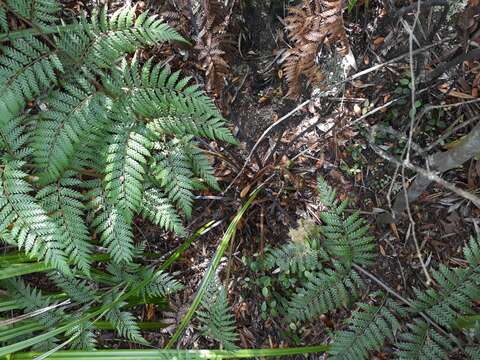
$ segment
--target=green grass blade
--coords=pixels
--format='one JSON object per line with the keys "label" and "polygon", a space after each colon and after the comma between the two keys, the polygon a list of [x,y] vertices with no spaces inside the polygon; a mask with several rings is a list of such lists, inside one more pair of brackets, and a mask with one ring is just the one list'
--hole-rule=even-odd
{"label": "green grass blade", "polygon": [[161,270],[164,270],[170,267],[185,251],[196,239],[208,232],[222,222],[210,221],[195,232],[196,233],[192,236],[173,253],[161,266]]}
{"label": "green grass blade", "polygon": [[220,262],[223,255],[236,231],[238,223],[239,223],[245,213],[251,205],[262,187],[258,187],[252,194],[233,219],[223,237],[211,263],[206,273],[198,291],[189,309],[176,330],[174,334],[166,346],[167,349],[172,347],[178,340],[190,322],[201,301],[212,278]]}
{"label": "green grass blade", "polygon": [[461,317],[456,321],[455,326],[459,329],[473,329],[475,326],[480,320],[480,315],[476,314],[478,315],[469,315]]}
{"label": "green grass blade", "polygon": [[[313,346],[296,348],[264,349],[245,349],[229,351],[221,350],[109,350],[87,351],[59,351],[49,356],[49,359],[65,360],[69,359],[76,360],[98,360],[109,359],[120,360],[158,360],[167,359],[172,360],[176,359],[181,360],[192,359],[237,359],[260,358],[287,356],[299,355],[313,353],[322,353],[328,350],[328,345]],[[32,360],[40,354],[38,353],[21,353],[10,356],[9,360]]]}
{"label": "green grass blade", "polygon": [[21,325],[17,325],[6,327],[0,327],[0,343],[5,342],[11,339],[30,334],[36,331],[42,330],[45,327],[35,322],[31,322]]}
{"label": "green grass blade", "polygon": [[0,267],[0,280],[8,279],[13,277],[25,275],[33,273],[45,271],[51,269],[51,268],[42,263],[38,262],[39,263],[31,263],[9,264],[7,268]]}

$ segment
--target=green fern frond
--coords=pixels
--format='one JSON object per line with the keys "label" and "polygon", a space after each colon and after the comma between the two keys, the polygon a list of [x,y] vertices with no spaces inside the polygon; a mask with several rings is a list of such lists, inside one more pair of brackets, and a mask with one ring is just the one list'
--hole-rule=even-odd
{"label": "green fern frond", "polygon": [[[61,9],[59,2],[55,0],[37,0],[33,1],[29,0],[5,0],[4,3],[5,9],[13,13],[22,19],[34,24],[34,26],[41,28],[59,22],[58,14]],[[2,26],[2,30],[6,32],[8,31],[8,24],[6,27]]]}
{"label": "green fern frond", "polygon": [[340,203],[336,199],[336,193],[323,179],[319,178],[318,185],[321,203],[327,208],[320,213],[320,218],[325,224],[319,228],[325,238],[324,247],[334,257],[346,264],[355,263],[362,266],[371,264],[375,257],[375,245],[371,236],[365,236],[368,231],[368,227],[365,220],[361,218],[358,212],[344,218],[344,211],[349,201],[344,201]]}
{"label": "green fern frond", "polygon": [[133,235],[130,224],[125,219],[118,209],[112,206],[108,206],[103,213],[96,218],[93,224],[101,235],[102,244],[107,247],[108,252],[111,256],[114,262],[119,263],[128,263],[132,261],[133,241]]}
{"label": "green fern frond", "polygon": [[171,73],[168,67],[163,68],[159,65],[152,66],[152,62],[148,62],[140,71],[137,67],[124,68],[128,75],[123,77],[126,81],[121,86],[131,98],[134,111],[145,117],[155,119],[158,128],[178,136],[183,136],[192,134],[233,143],[238,143],[224,124],[224,120],[212,100],[201,91],[197,85],[186,86],[190,78],[179,79],[179,72]]}
{"label": "green fern frond", "polygon": [[[46,308],[55,304],[55,302],[48,297],[44,296],[40,290],[26,283],[21,278],[11,278],[6,280],[2,281],[2,285],[8,290],[10,296],[12,296],[16,301],[17,308],[22,309],[26,312],[31,312]],[[44,312],[35,317],[37,321],[47,328],[52,328],[64,318],[65,314],[60,308],[55,308]]]}
{"label": "green fern frond", "polygon": [[25,117],[21,116],[13,118],[9,118],[8,116],[0,116],[0,149],[7,153],[12,159],[19,160],[23,160],[31,154],[32,150],[28,146],[30,139],[30,135],[26,130],[26,126],[24,125]]}
{"label": "green fern frond", "polygon": [[468,359],[475,360],[480,360],[480,346],[476,345],[478,346],[470,346],[465,349],[465,353],[468,357]]}
{"label": "green fern frond", "polygon": [[84,211],[85,207],[83,203],[84,197],[76,188],[81,186],[82,182],[76,178],[74,171],[67,171],[62,178],[56,182],[45,187],[38,191],[37,198],[40,202],[41,206],[49,213],[58,226],[62,235],[65,248],[65,252],[69,257],[70,261],[82,271],[88,275],[90,269],[92,252],[89,231],[84,219],[85,217]]}
{"label": "green fern frond", "polygon": [[65,334],[66,338],[72,339],[68,346],[72,349],[84,350],[91,351],[95,350],[97,343],[97,335],[94,331],[94,325],[89,322],[83,322],[78,325],[71,327]]}
{"label": "green fern frond", "polygon": [[0,94],[5,94],[10,91],[16,96],[27,101],[32,99],[40,94],[51,86],[56,83],[57,79],[56,73],[64,71],[63,66],[57,54],[39,40],[30,36],[13,42],[10,46],[1,48],[0,65]]}
{"label": "green fern frond", "polygon": [[69,165],[78,145],[85,142],[86,135],[105,122],[102,107],[108,102],[105,97],[97,94],[93,86],[84,82],[77,82],[76,86],[69,84],[64,91],[55,92],[46,100],[47,111],[41,112],[41,119],[35,130],[33,145],[35,162],[40,171],[39,176],[46,182],[57,179]]}
{"label": "green fern frond", "polygon": [[329,185],[323,177],[317,177],[317,183],[319,198],[321,204],[330,209],[336,209],[338,206],[337,194],[335,189]]}
{"label": "green fern frond", "polygon": [[82,20],[82,29],[90,40],[89,42],[81,41],[77,49],[71,48],[68,50],[73,50],[73,54],[69,54],[69,58],[76,58],[71,56],[78,53],[81,49],[83,53],[77,63],[83,64],[82,71],[85,75],[89,73],[102,76],[106,75],[103,70],[112,68],[124,54],[131,53],[144,46],[153,45],[160,42],[173,41],[186,42],[175,30],[160,20],[155,15],[149,16],[146,11],[135,17],[136,12],[134,7],[125,7],[119,9],[109,16],[107,14],[107,8],[103,7],[100,11],[94,10],[89,23],[86,19]]}
{"label": "green fern frond", "polygon": [[179,140],[173,139],[164,150],[156,154],[150,167],[153,174],[158,185],[162,187],[170,200],[175,203],[185,214],[188,218],[191,215],[193,203],[193,195],[192,191],[194,188],[192,179],[193,174],[189,160],[183,149],[183,147]]}
{"label": "green fern frond", "polygon": [[369,358],[369,351],[374,350],[379,350],[383,347],[386,340],[393,341],[397,331],[402,327],[397,314],[401,314],[405,312],[400,306],[393,301],[387,299],[380,306],[376,306],[362,303],[357,304],[359,309],[353,313],[352,317],[348,321],[349,325],[347,330],[337,332],[333,339],[329,353],[332,359],[338,360],[342,359],[349,360],[361,360]]}
{"label": "green fern frond", "polygon": [[149,344],[143,337],[138,326],[134,316],[129,312],[120,310],[127,303],[118,303],[110,310],[105,315],[107,320],[111,323],[118,334],[123,337],[135,342],[142,344]]}
{"label": "green fern frond", "polygon": [[288,306],[287,319],[291,321],[298,320],[303,321],[308,320],[325,313],[348,305],[351,301],[357,297],[357,291],[364,286],[363,282],[358,274],[351,269],[344,266],[340,262],[333,261],[333,268],[316,273],[308,274],[308,280],[301,288],[297,288],[294,296],[290,301]]}
{"label": "green fern frond", "polygon": [[172,275],[165,272],[156,272],[153,276],[151,282],[145,287],[144,291],[147,296],[154,297],[164,297],[177,292],[183,289],[183,285],[176,280]]}
{"label": "green fern frond", "polygon": [[464,250],[465,257],[469,263],[468,267],[464,269],[457,268],[451,269],[443,265],[437,270],[432,272],[432,276],[439,286],[439,290],[429,289],[422,292],[415,289],[416,298],[413,304],[413,311],[418,312],[424,312],[439,324],[448,328],[451,328],[460,316],[465,315],[473,314],[473,302],[479,298],[480,292],[480,248],[478,240],[472,238]]}
{"label": "green fern frond", "polygon": [[[466,333],[468,344],[469,345],[465,346],[464,352],[467,358],[473,360],[480,360],[480,346],[479,342],[480,338],[480,321],[475,320],[473,324],[467,333]],[[464,325],[459,327],[464,328]]]}
{"label": "green fern frond", "polygon": [[86,304],[93,301],[98,299],[99,296],[96,289],[87,281],[71,277],[66,277],[62,274],[58,272],[50,272],[49,277],[55,284],[59,288],[65,293],[67,294],[68,298],[78,304]]}
{"label": "green fern frond", "polygon": [[265,262],[266,269],[273,270],[277,267],[281,272],[290,273],[295,273],[300,274],[306,271],[312,271],[320,269],[322,267],[320,259],[320,255],[318,249],[312,246],[311,242],[305,241],[301,243],[291,241],[282,246],[269,251],[266,257]]}
{"label": "green fern frond", "polygon": [[185,230],[181,221],[173,205],[171,204],[169,199],[158,189],[151,187],[144,191],[140,212],[142,216],[149,220],[153,223],[160,226],[165,229],[173,231],[180,236],[185,235]]}
{"label": "green fern frond", "polygon": [[7,18],[7,11],[5,7],[0,7],[0,31],[4,32],[8,32],[9,30],[9,26]]}
{"label": "green fern frond", "polygon": [[133,242],[133,235],[130,223],[127,222],[121,212],[114,206],[111,203],[104,192],[100,181],[93,181],[88,185],[91,189],[88,194],[89,199],[90,197],[89,207],[93,213],[92,226],[100,235],[100,239],[103,245],[107,247],[108,252],[114,261],[119,264],[124,263],[130,263],[132,259],[134,247]]}
{"label": "green fern frond", "polygon": [[238,336],[236,332],[235,321],[234,317],[231,312],[231,309],[228,303],[226,291],[225,289],[217,277],[217,278],[212,281],[207,290],[207,295],[203,297],[201,310],[197,311],[198,318],[202,325],[201,331],[205,337],[218,341],[226,350],[233,350],[238,348],[234,343],[238,340]]}
{"label": "green fern frond", "polygon": [[214,170],[208,158],[201,149],[197,147],[195,143],[190,143],[185,146],[185,150],[190,160],[192,168],[194,175],[205,181],[206,184],[211,188],[215,190],[220,191],[217,179],[214,175]]}
{"label": "green fern frond", "polygon": [[67,274],[70,272],[65,252],[65,246],[61,232],[54,221],[48,217],[46,212],[35,200],[29,193],[34,190],[26,180],[28,175],[22,171],[23,162],[19,161],[4,162],[4,168],[0,170],[0,233],[4,233],[4,240],[21,248],[24,248],[27,253],[33,255]]}
{"label": "green fern frond", "polygon": [[149,157],[151,144],[148,138],[144,136],[143,128],[127,123],[120,125],[116,128],[107,152],[105,172],[105,190],[110,201],[115,204],[115,207],[121,210],[129,222],[140,208],[143,194],[143,188],[144,176],[146,172],[146,164]]}
{"label": "green fern frond", "polygon": [[415,322],[409,325],[409,331],[401,334],[397,346],[400,351],[398,353],[398,358],[402,360],[436,360],[440,359],[444,360],[448,360],[448,352],[453,349],[450,339],[440,334],[425,322],[422,320],[415,320]]}

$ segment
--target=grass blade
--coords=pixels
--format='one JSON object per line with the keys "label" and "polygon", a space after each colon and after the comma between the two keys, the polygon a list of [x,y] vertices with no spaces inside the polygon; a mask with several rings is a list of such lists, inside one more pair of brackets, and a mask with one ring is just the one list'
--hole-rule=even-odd
{"label": "grass blade", "polygon": [[260,185],[252,194],[247,201],[238,212],[227,229],[220,243],[209,267],[207,270],[199,289],[189,309],[183,318],[172,337],[166,346],[167,349],[172,347],[178,340],[190,322],[201,301],[212,278],[220,262],[223,255],[236,231],[238,225],[244,214],[252,204],[257,195],[261,189]]}
{"label": "grass blade", "polygon": [[[260,358],[299,355],[313,353],[321,353],[327,351],[329,347],[328,345],[318,345],[314,346],[295,348],[265,349],[245,349],[229,351],[221,350],[109,350],[87,351],[59,351],[49,356],[49,359],[65,360],[69,359],[76,360],[101,360],[105,359],[124,360],[158,360],[167,359],[171,360],[218,359],[237,359]],[[32,360],[40,353],[21,353],[10,356],[9,360]]]}

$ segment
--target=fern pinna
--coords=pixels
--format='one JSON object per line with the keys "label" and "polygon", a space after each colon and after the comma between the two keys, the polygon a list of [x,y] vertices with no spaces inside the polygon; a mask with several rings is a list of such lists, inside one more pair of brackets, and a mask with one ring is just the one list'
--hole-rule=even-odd
{"label": "fern pinna", "polygon": [[[213,102],[191,80],[145,56],[141,49],[163,42],[186,42],[178,33],[153,15],[140,11],[135,7],[124,7],[110,13],[106,7],[68,23],[61,18],[62,6],[58,0],[6,0],[0,2],[0,196],[0,241],[8,246],[18,248],[33,260],[43,261],[47,269],[53,269],[73,283],[81,278],[95,281],[98,291],[113,286],[112,293],[127,289],[150,270],[137,264],[139,247],[134,238],[133,223],[139,215],[164,229],[182,236],[186,233],[181,220],[192,215],[194,191],[207,187],[219,189],[212,167],[197,142],[200,138],[236,143]],[[123,337],[143,342],[123,301],[104,314]],[[16,279],[1,285],[8,288],[12,297],[22,296],[33,301],[20,307],[28,311],[52,303],[51,299],[41,297],[38,290]],[[164,277],[152,277],[141,296],[163,296],[180,288]],[[89,324],[81,324],[76,327],[86,334],[71,343],[80,346],[89,343]],[[112,272],[99,277],[97,252],[105,253],[100,267]],[[89,298],[92,303],[110,302],[104,297],[97,294]],[[54,321],[64,323],[61,315]],[[60,288],[67,286],[69,281],[63,281]]]}
{"label": "fern pinna", "polygon": [[353,302],[365,295],[366,284],[357,269],[371,266],[375,258],[375,240],[367,234],[368,228],[358,212],[345,216],[347,201],[339,202],[336,198],[336,192],[322,178],[318,178],[319,199],[323,210],[318,214],[323,224],[309,227],[302,223],[299,229],[292,232],[292,241],[268,251],[261,268],[268,274],[275,274],[272,281],[274,298],[282,307],[285,320],[289,323],[312,320],[323,314],[341,308],[351,308],[355,310],[342,328],[334,332],[329,352],[331,359],[357,360],[368,359],[373,351],[382,351],[387,343],[394,344],[394,358],[405,359],[448,359],[451,352],[460,350],[469,358],[476,359],[480,346],[470,344],[464,347],[457,335],[459,317],[475,314],[475,305],[480,295],[480,239],[471,239],[464,249],[464,256],[468,266],[461,268],[449,268],[443,265],[430,273],[438,286],[425,290],[414,289],[415,297],[403,303],[377,292],[368,294],[371,302]]}

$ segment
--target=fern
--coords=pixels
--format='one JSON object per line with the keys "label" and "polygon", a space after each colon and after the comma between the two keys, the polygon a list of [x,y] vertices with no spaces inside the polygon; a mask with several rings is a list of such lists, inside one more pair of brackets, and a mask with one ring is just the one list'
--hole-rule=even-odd
{"label": "fern", "polygon": [[214,169],[211,164],[209,160],[202,150],[199,148],[197,143],[193,142],[187,142],[184,147],[184,151],[185,151],[189,160],[193,174],[197,177],[202,180],[211,188],[215,190],[220,190],[218,182],[214,174]]}
{"label": "fern", "polygon": [[63,66],[56,52],[52,52],[49,47],[35,38],[30,36],[16,41],[9,47],[2,47],[2,55],[0,58],[0,93],[6,93],[11,92],[17,97],[26,101],[30,100],[54,84],[57,80],[56,72],[63,72]]}
{"label": "fern", "polygon": [[[27,312],[31,312],[46,308],[53,305],[55,303],[48,297],[44,296],[42,292],[19,279],[9,279],[2,282],[2,284],[17,301],[17,307],[26,311]],[[52,328],[61,321],[63,314],[63,310],[56,308],[58,309],[51,309],[48,311],[44,311],[35,319],[47,328]]]}
{"label": "fern", "polygon": [[411,360],[418,359],[433,359],[431,360],[443,359],[448,360],[448,352],[452,350],[452,346],[450,340],[433,329],[424,321],[420,320],[416,320],[415,322],[409,325],[409,332],[404,333],[400,336],[400,340],[397,345],[399,349],[398,358]]}
{"label": "fern", "polygon": [[397,304],[393,301],[388,299],[378,306],[360,303],[358,305],[359,310],[355,311],[352,316],[348,321],[348,326],[347,330],[340,331],[335,334],[332,343],[332,347],[329,352],[332,356],[332,359],[346,359],[350,360],[359,359],[368,359],[370,350],[379,350],[383,347],[386,340],[393,341],[397,332],[402,326],[397,314],[403,314],[405,311]]}
{"label": "fern", "polygon": [[72,83],[62,91],[53,92],[47,100],[47,111],[42,112],[42,120],[35,129],[33,146],[35,163],[41,171],[40,176],[47,181],[58,178],[69,165],[76,149],[76,145],[85,140],[87,132],[96,127],[102,122],[101,111],[101,104],[107,101],[104,97],[94,93],[94,87],[90,84],[83,82],[74,87]]}
{"label": "fern", "polygon": [[23,116],[16,117],[11,119],[7,116],[2,116],[0,119],[0,147],[11,159],[18,160],[22,160],[31,155],[32,149],[28,146],[30,139],[30,134],[26,131],[25,120]]}
{"label": "fern", "polygon": [[48,215],[29,193],[33,192],[31,185],[26,181],[28,174],[22,171],[23,162],[16,160],[9,160],[4,158],[4,167],[0,171],[0,233],[3,239],[9,243],[25,249],[26,253],[33,255],[67,274],[70,272],[65,251],[65,246],[62,235],[58,226]]}
{"label": "fern", "polygon": [[450,269],[443,265],[440,266],[439,270],[432,272],[433,277],[439,285],[440,290],[429,289],[423,292],[416,290],[416,299],[413,304],[413,311],[418,312],[424,312],[439,324],[448,328],[451,328],[460,316],[465,315],[473,314],[473,302],[477,300],[480,293],[480,281],[479,277],[480,269],[480,248],[478,240],[472,238],[469,243],[464,249],[464,255],[469,265],[466,269]]}
{"label": "fern", "polygon": [[354,271],[345,267],[341,264],[334,261],[332,269],[327,269],[316,274],[310,274],[308,280],[303,287],[297,289],[296,293],[290,301],[288,308],[287,319],[291,321],[304,321],[325,313],[348,305],[352,299],[357,297],[358,290],[364,286],[363,282],[358,274]]}
{"label": "fern", "polygon": [[76,326],[72,326],[65,334],[67,338],[71,339],[70,348],[75,349],[80,349],[90,351],[95,350],[97,343],[97,339],[96,335],[94,331],[94,325],[90,323],[82,323]]}
{"label": "fern", "polygon": [[266,269],[271,270],[278,268],[281,272],[302,273],[305,271],[310,271],[315,270],[321,267],[321,262],[318,248],[309,241],[305,241],[302,243],[290,242],[281,247],[270,250],[265,260],[265,265]]}
{"label": "fern", "polygon": [[192,180],[193,174],[187,154],[182,149],[182,147],[176,140],[167,145],[167,148],[163,151],[158,153],[151,165],[156,182],[163,188],[171,201],[176,203],[177,207],[183,211],[188,218],[191,215],[193,202],[193,195],[192,191],[194,187]]}
{"label": "fern", "polygon": [[168,230],[171,230],[180,235],[184,235],[185,231],[180,218],[177,214],[173,206],[167,196],[166,196],[159,190],[153,187],[150,187],[144,191],[141,207],[141,214],[153,223],[162,227]]}
{"label": "fern", "polygon": [[332,188],[320,177],[318,183],[320,202],[327,208],[319,214],[325,225],[320,227],[320,231],[325,238],[324,248],[330,253],[332,257],[338,258],[342,263],[355,263],[359,265],[370,265],[375,257],[374,250],[375,246],[373,241],[373,237],[366,235],[368,228],[364,219],[360,218],[358,211],[345,218],[343,214],[348,204],[347,199],[340,204],[336,198],[336,191]]}
{"label": "fern", "polygon": [[[480,257],[480,240],[472,238],[464,249],[464,255],[468,265],[463,268],[449,268],[443,265],[431,272],[438,287],[422,291],[414,288],[415,298],[405,307],[389,299],[376,306],[364,303],[357,303],[357,310],[347,322],[345,329],[335,332],[329,352],[333,359],[366,360],[372,351],[381,351],[386,342],[394,344],[399,359],[448,359],[451,351],[460,344],[454,333],[459,318],[474,314],[475,305],[480,293],[479,273]],[[272,293],[285,310],[287,321],[307,321],[327,312],[350,305],[364,287],[362,280],[354,269],[371,264],[374,258],[374,240],[366,234],[368,229],[358,213],[345,217],[344,212],[349,202],[338,202],[335,191],[320,177],[319,182],[319,199],[324,208],[319,217],[324,223],[306,231],[301,229],[291,231],[293,241],[269,252],[263,265],[265,270],[280,274],[280,278],[286,274],[292,277],[290,283],[298,284],[292,295],[288,286],[282,288],[284,293]],[[464,353],[473,358],[478,355],[478,347],[470,345],[463,349]],[[441,329],[447,329],[449,335]]]}
{"label": "fern", "polygon": [[305,76],[309,84],[320,85],[326,77],[316,62],[317,54],[325,51],[324,47],[330,47],[332,52],[335,45],[341,55],[346,56],[350,51],[349,41],[346,34],[342,14],[342,0],[315,0],[311,2],[304,0],[300,5],[289,7],[289,15],[285,18],[286,28],[288,32],[288,37],[293,41],[293,46],[284,52],[284,70],[289,89],[287,95],[292,98],[298,98],[301,91],[301,75]]}
{"label": "fern", "polygon": [[217,276],[217,278],[209,284],[207,291],[207,296],[203,297],[201,310],[197,311],[198,318],[202,325],[201,331],[205,337],[218,341],[225,350],[233,350],[238,348],[234,343],[238,340],[238,336],[235,330],[235,319],[231,313],[231,309],[228,303],[226,291]]}
{"label": "fern", "polygon": [[[5,0],[4,3],[5,8],[1,8],[5,15],[7,10],[24,20],[31,22],[37,27],[44,27],[59,21],[58,14],[61,8],[59,2],[55,0],[38,0],[34,1],[24,0]],[[8,26],[5,21],[5,25],[1,27],[2,31],[8,31]]]}
{"label": "fern", "polygon": [[69,257],[70,262],[78,267],[78,269],[88,274],[90,269],[92,252],[89,231],[83,219],[85,208],[83,202],[83,195],[75,188],[82,184],[80,180],[76,179],[74,171],[67,171],[58,181],[43,188],[37,193],[37,198],[44,209],[51,214],[51,218],[57,225],[62,235],[62,241],[65,247],[65,252]]}
{"label": "fern", "polygon": [[121,210],[127,220],[130,221],[135,213],[139,210],[143,194],[143,185],[146,168],[147,159],[150,155],[150,141],[142,132],[142,128],[137,128],[128,123],[116,129],[111,143],[108,148],[105,171],[106,175],[104,180],[107,196],[112,203]]}
{"label": "fern", "polygon": [[[147,341],[143,337],[133,315],[129,312],[120,310],[124,305],[125,307],[126,303],[117,303],[113,308],[106,313],[106,318],[114,327],[119,335],[132,341],[142,344],[147,344]],[[115,300],[112,297],[111,301]]]}
{"label": "fern", "polygon": [[119,210],[111,204],[107,203],[106,202],[105,207],[92,224],[100,234],[100,238],[103,245],[106,247],[114,262],[119,263],[128,263],[132,261],[133,255],[133,250],[134,246],[132,229]]}

